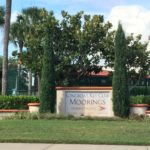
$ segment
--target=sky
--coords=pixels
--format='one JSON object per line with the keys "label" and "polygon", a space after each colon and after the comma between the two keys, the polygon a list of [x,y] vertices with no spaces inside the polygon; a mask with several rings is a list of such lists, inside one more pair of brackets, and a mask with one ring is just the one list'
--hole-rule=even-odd
{"label": "sky", "polygon": [[[71,14],[74,14],[82,10],[87,14],[92,14],[90,15],[97,14],[104,15],[105,22],[110,21],[113,25],[113,29],[116,29],[119,21],[122,23],[124,30],[126,34],[127,35],[131,33],[134,33],[134,35],[141,34],[143,35],[142,41],[148,41],[148,37],[150,36],[150,0],[12,0],[12,11],[11,22],[15,21],[16,17],[21,11],[24,8],[35,6],[42,8],[44,7],[45,8],[49,11],[53,10],[55,15],[59,20],[60,18],[62,9],[63,10],[67,11]],[[3,45],[2,41],[3,37],[3,30],[1,27],[0,32],[0,55],[3,55]],[[12,51],[16,49],[12,44],[9,44],[9,56],[11,56]],[[0,6],[5,6],[5,0],[0,0]]]}

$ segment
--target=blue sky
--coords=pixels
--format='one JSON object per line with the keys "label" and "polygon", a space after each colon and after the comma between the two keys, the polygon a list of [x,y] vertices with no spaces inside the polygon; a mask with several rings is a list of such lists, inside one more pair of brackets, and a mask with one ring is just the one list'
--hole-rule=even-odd
{"label": "blue sky", "polygon": [[[118,21],[121,20],[122,23],[125,31],[127,34],[133,32],[131,33],[135,33],[135,35],[139,33],[143,35],[143,40],[145,41],[147,40],[149,35],[150,35],[150,0],[12,0],[12,18],[11,22],[15,21],[16,15],[20,13],[23,8],[32,7],[32,6],[43,7],[50,11],[51,10],[55,11],[54,12],[58,19],[60,16],[61,10],[65,10],[72,14],[76,13],[81,10],[88,14],[100,14],[104,15],[105,21],[109,20],[114,24],[114,30],[117,26]],[[2,42],[3,31],[4,30],[0,29],[0,55],[2,55],[2,51],[3,47]],[[9,55],[11,55],[12,50],[15,50],[14,46],[10,45],[9,48]],[[5,0],[0,0],[0,5],[5,6]]]}

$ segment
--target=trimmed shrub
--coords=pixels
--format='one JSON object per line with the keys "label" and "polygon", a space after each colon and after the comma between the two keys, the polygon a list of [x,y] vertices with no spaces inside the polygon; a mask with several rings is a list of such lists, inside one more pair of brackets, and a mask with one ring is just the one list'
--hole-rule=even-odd
{"label": "trimmed shrub", "polygon": [[119,117],[124,117],[122,118],[128,117],[129,113],[129,98],[128,85],[128,81],[126,69],[126,55],[125,55],[127,50],[126,47],[126,41],[124,32],[122,28],[121,24],[119,24],[118,27],[116,34],[115,41],[115,57],[114,66],[113,83],[113,106],[114,114]]}
{"label": "trimmed shrub", "polygon": [[141,104],[145,103],[145,101],[144,97],[145,99],[144,95],[139,95],[135,96],[131,96],[130,99],[130,104]]}
{"label": "trimmed shrub", "polygon": [[38,98],[34,96],[26,96],[20,95],[22,96],[0,96],[0,109],[28,109],[28,108],[27,104],[31,102],[39,102],[39,98]]}
{"label": "trimmed shrub", "polygon": [[55,111],[56,96],[55,85],[55,75],[54,60],[53,43],[53,34],[51,32],[51,27],[48,27],[47,30],[45,41],[44,55],[43,58],[42,74],[41,79],[40,97],[40,113],[45,113],[49,112],[54,113]]}

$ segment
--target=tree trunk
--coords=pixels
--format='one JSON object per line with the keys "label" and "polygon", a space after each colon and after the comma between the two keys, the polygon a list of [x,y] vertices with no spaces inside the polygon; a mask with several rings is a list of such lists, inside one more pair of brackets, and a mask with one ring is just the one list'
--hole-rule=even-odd
{"label": "tree trunk", "polygon": [[31,95],[32,91],[32,75],[31,71],[29,71],[28,76],[28,95]]}
{"label": "tree trunk", "polygon": [[40,84],[41,79],[40,81],[40,76],[38,74],[38,91],[37,96],[41,95],[40,94],[40,89],[41,85],[40,87],[41,82]]}
{"label": "tree trunk", "polygon": [[20,80],[21,77],[20,76],[21,70],[21,66],[22,62],[21,58],[23,47],[23,42],[21,41],[19,41],[19,57],[18,61],[17,70],[16,83],[16,88],[15,88],[17,93],[19,94],[21,90],[20,83],[21,78]]}
{"label": "tree trunk", "polygon": [[7,80],[8,64],[8,51],[9,35],[10,24],[11,12],[11,2],[13,1],[9,0],[6,0],[6,11],[5,18],[4,33],[4,38],[3,45],[4,43],[3,47],[4,45],[3,50],[3,60],[2,75],[2,95],[6,95],[7,93]]}
{"label": "tree trunk", "polygon": [[34,95],[38,95],[38,75],[36,74],[34,74],[34,86],[33,87]]}

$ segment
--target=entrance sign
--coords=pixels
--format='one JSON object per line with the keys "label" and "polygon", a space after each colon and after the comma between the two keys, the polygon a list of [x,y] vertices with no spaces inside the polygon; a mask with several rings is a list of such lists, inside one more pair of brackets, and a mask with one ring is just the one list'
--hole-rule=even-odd
{"label": "entrance sign", "polygon": [[113,115],[112,104],[112,88],[110,87],[67,87],[63,88],[59,87],[57,89],[57,113],[60,114],[67,115],[80,116],[107,117],[111,117],[115,115]]}

